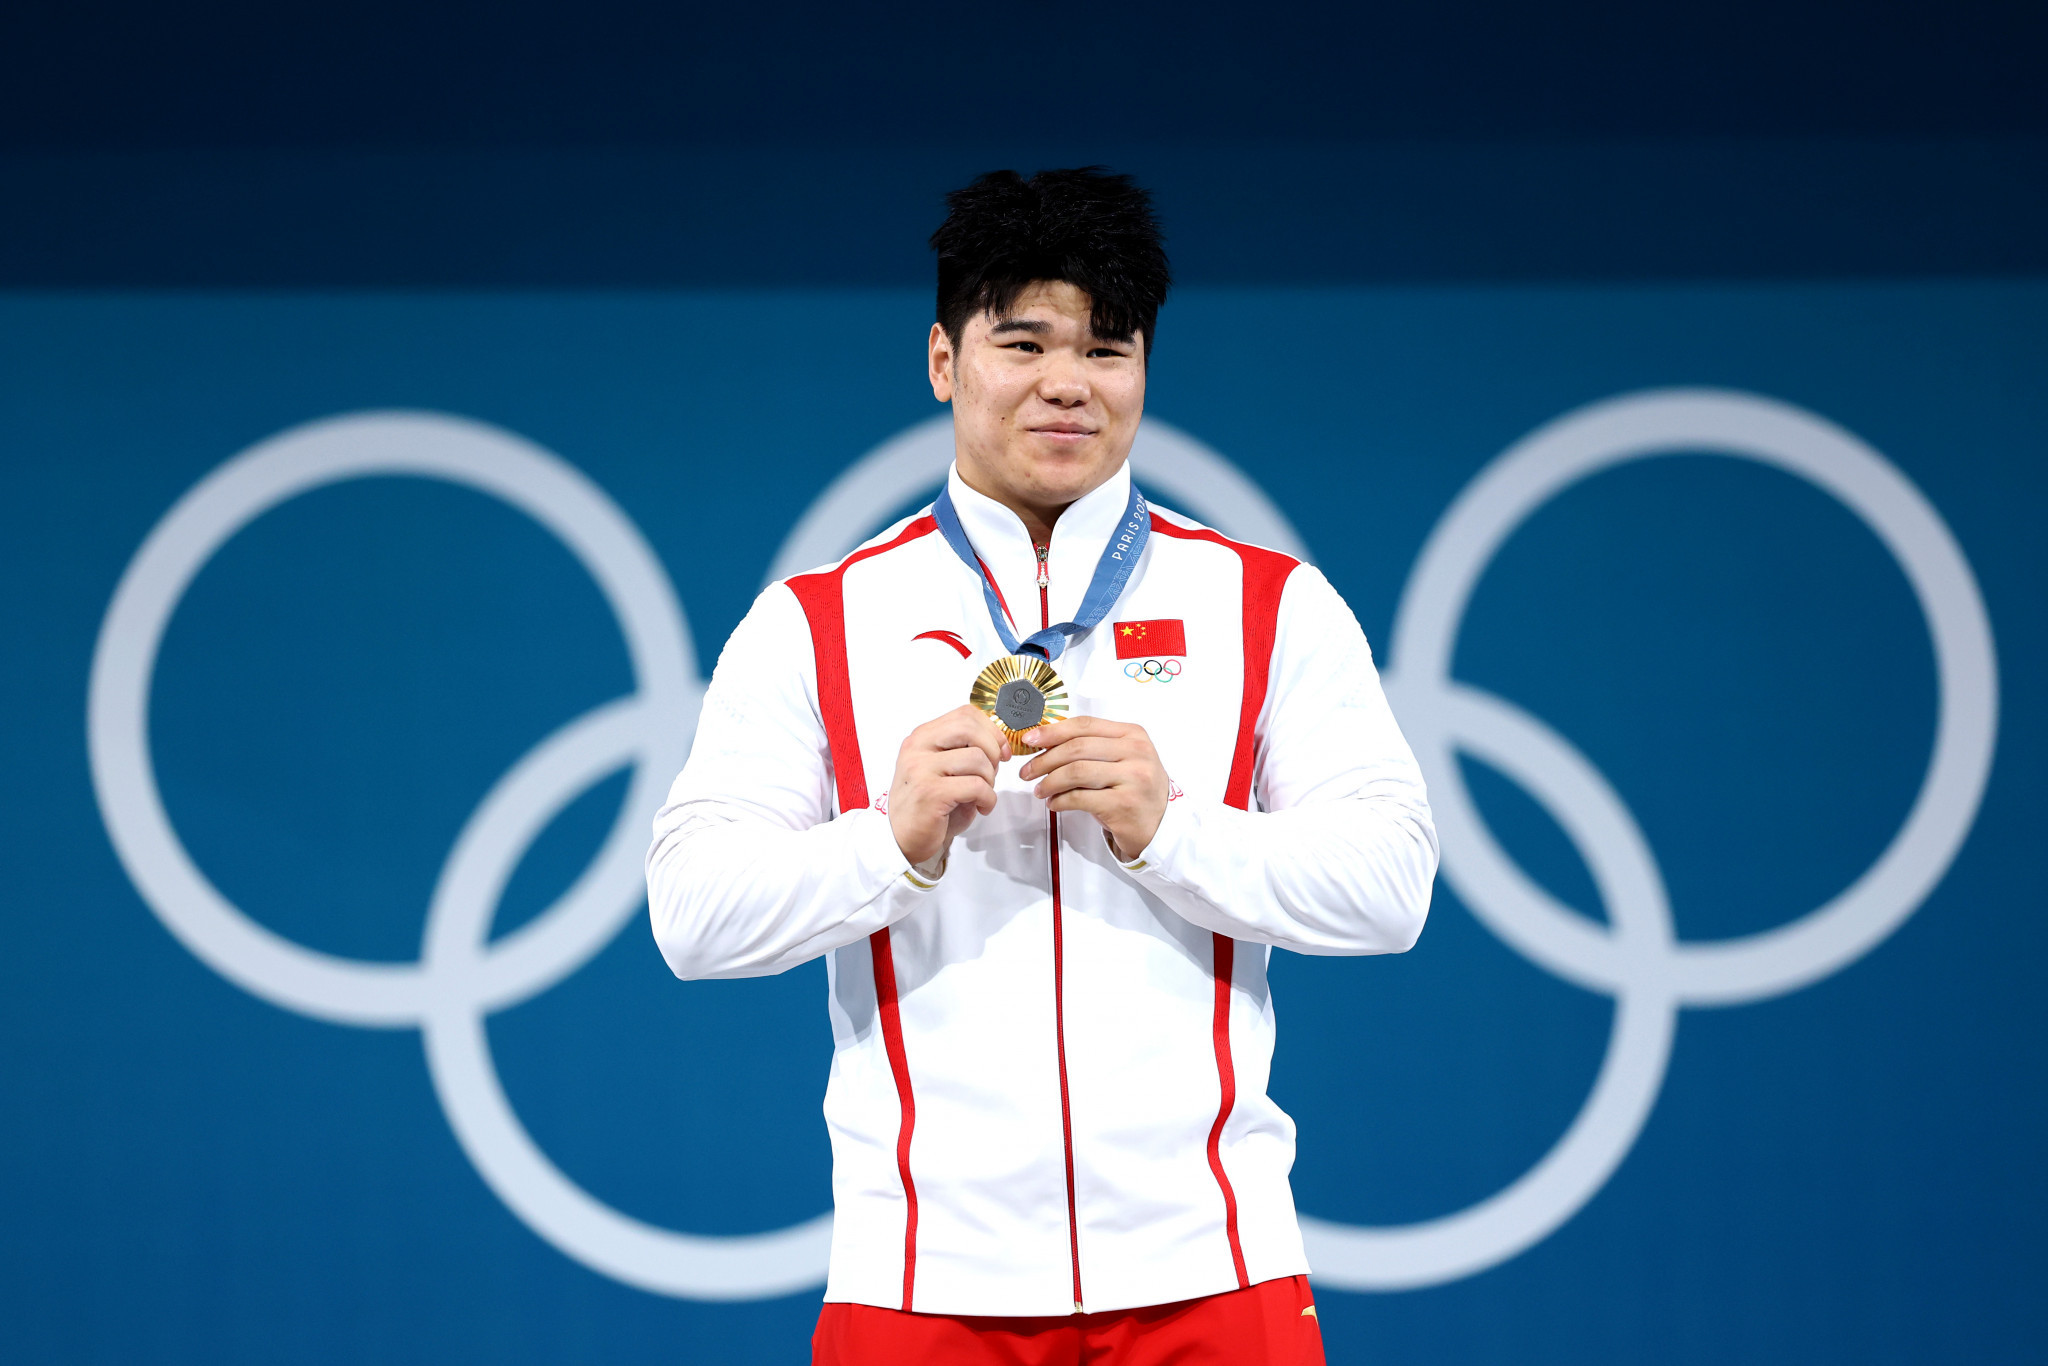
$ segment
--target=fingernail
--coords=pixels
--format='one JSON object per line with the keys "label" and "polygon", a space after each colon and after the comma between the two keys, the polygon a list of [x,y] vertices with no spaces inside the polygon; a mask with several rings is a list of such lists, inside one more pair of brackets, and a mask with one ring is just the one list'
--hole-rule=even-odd
{"label": "fingernail", "polygon": [[1034,729],[1024,733],[1022,738],[1025,743],[1031,745],[1036,746],[1040,737],[1040,733],[1038,729]]}

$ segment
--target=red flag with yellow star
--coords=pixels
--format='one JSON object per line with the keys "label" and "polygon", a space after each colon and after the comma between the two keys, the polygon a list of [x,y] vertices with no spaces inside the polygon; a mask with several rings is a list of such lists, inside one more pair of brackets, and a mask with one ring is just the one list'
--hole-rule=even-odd
{"label": "red flag with yellow star", "polygon": [[1113,627],[1117,659],[1124,659],[1187,655],[1183,619],[1154,619],[1139,621],[1116,622]]}

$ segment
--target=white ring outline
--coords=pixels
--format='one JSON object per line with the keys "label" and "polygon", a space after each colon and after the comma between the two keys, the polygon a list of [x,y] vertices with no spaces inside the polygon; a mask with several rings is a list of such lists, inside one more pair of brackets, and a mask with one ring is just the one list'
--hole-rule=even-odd
{"label": "white ring outline", "polygon": [[[152,911],[193,954],[236,985],[283,1008],[337,1023],[379,1027],[420,1026],[435,1090],[463,1149],[496,1194],[543,1239],[597,1271],[650,1291],[718,1300],[786,1294],[815,1282],[829,1249],[830,1215],[757,1236],[707,1237],[662,1230],[613,1210],[578,1187],[537,1148],[511,1108],[490,1056],[484,1017],[557,984],[609,942],[643,902],[646,820],[686,755],[702,693],[683,609],[658,559],[634,525],[593,482],[551,452],[501,429],[439,413],[368,412],[313,422],[262,441],[209,473],[163,516],[129,563],[103,621],[89,681],[88,740],[95,792],[116,853]],[[556,535],[593,576],[624,631],[636,692],[600,706],[548,736],[491,788],[453,846],[432,896],[418,964],[368,963],[309,950],[242,914],[195,866],[171,824],[156,783],[148,736],[148,702],[158,651],[173,612],[201,568],[242,527],[285,501],[329,484],[373,476],[422,476],[465,486],[513,505]],[[602,849],[566,893],[534,919],[494,943],[488,935],[500,894],[526,849],[565,805],[601,778],[630,762],[634,778]]]}
{"label": "white ring outline", "polygon": [[[1968,562],[1936,510],[1896,468],[1853,434],[1797,406],[1738,391],[1671,388],[1619,396],[1569,412],[1525,437],[1484,468],[1439,520],[1410,576],[1397,611],[1387,691],[1427,778],[1443,848],[1443,872],[1466,905],[1512,949],[1566,980],[1617,1000],[1610,1047],[1587,1105],[1549,1154],[1504,1190],[1450,1216],[1394,1227],[1353,1226],[1303,1216],[1302,1231],[1323,1283],[1356,1291],[1418,1288],[1474,1275],[1540,1242],[1591,1200],[1632,1147],[1660,1089],[1679,1007],[1737,1005],[1796,990],[1845,967],[1895,931],[1941,879],[1975,820],[1995,749],[1998,677],[1989,620]],[[1822,907],[1773,930],[1715,943],[1676,941],[1660,876],[1632,816],[1582,754],[1531,715],[1449,677],[1458,628],[1478,580],[1508,536],[1557,493],[1597,472],[1642,459],[1697,451],[1749,459],[1805,479],[1837,499],[1871,528],[1902,568],[1931,631],[1940,695],[1934,752],[1910,813],[1885,850],[1849,888]],[[1521,782],[1561,826],[1592,872],[1614,927],[1596,924],[1559,903],[1517,867],[1484,823],[1456,765],[1460,747]]]}
{"label": "white ring outline", "polygon": [[[1671,985],[1677,1000],[1689,1005],[1736,1005],[1787,993],[1833,973],[1875,947],[1906,919],[1940,880],[1975,819],[1995,748],[1998,701],[1996,660],[1988,614],[1967,561],[1941,516],[1905,476],[1866,443],[1834,424],[1786,403],[1729,390],[1656,390],[1607,400],[1565,415],[1515,444],[1467,487],[1434,529],[1405,588],[1393,631],[1394,677],[1425,735],[1440,746],[1444,732],[1430,724],[1425,698],[1448,685],[1458,625],[1480,576],[1506,538],[1538,507],[1566,488],[1605,469],[1661,455],[1704,452],[1756,461],[1808,481],[1855,513],[1885,546],[1906,576],[1931,633],[1940,698],[1933,750],[1923,783],[1902,826],[1868,870],[1830,902],[1781,927],[1723,942],[1678,942]],[[1620,985],[1608,939],[1593,923],[1524,885],[1489,876],[1488,891],[1527,916],[1526,923],[1504,913],[1492,928],[1517,949],[1560,976],[1596,991]],[[1456,766],[1439,752],[1432,801],[1440,790],[1472,825],[1458,862],[1509,862],[1474,810]]]}

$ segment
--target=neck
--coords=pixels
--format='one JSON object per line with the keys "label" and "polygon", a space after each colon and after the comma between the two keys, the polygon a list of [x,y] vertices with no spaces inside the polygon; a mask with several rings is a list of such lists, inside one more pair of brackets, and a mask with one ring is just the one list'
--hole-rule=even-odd
{"label": "neck", "polygon": [[1054,523],[1069,504],[1040,505],[1030,502],[1009,491],[993,487],[963,463],[959,466],[962,480],[969,487],[1012,511],[1020,519],[1035,546],[1049,544]]}

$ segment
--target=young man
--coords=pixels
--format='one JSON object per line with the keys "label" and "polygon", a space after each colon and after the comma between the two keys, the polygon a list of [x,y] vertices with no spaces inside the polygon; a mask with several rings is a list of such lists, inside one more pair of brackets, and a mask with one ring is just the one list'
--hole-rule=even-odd
{"label": "young man", "polygon": [[1264,1093],[1275,1031],[1265,969],[1272,946],[1320,955],[1401,952],[1416,942],[1438,858],[1420,775],[1386,705],[1358,622],[1319,572],[1145,504],[1126,470],[1169,270],[1147,196],[1126,178],[1091,170],[988,174],[954,195],[938,233],[938,320],[929,333],[929,381],[954,414],[956,461],[938,501],[834,565],[769,587],[730,639],[707,693],[692,755],[657,820],[647,866],[654,933],[681,979],[771,974],[827,954],[835,1053],[825,1104],[834,1153],[835,1243],[813,1357],[817,1363],[1311,1363],[1323,1357],[1290,1190],[1294,1124]]}

